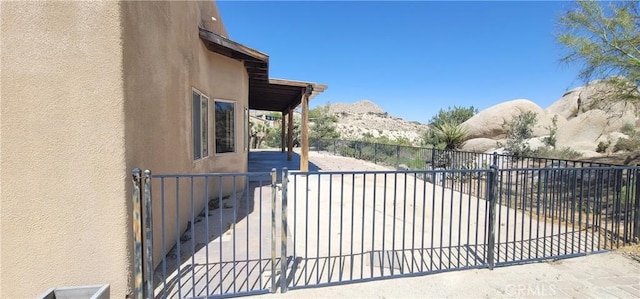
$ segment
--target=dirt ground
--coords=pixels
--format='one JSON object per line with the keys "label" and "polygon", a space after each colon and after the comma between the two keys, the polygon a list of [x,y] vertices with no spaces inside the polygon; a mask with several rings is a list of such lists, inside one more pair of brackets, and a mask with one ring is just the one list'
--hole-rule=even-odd
{"label": "dirt ground", "polygon": [[640,244],[632,244],[623,247],[617,250],[618,253],[622,254],[631,258],[640,263]]}
{"label": "dirt ground", "polygon": [[594,162],[607,163],[619,165],[636,165],[640,164],[640,152],[634,152],[636,153],[631,153],[613,154],[609,156],[592,158],[588,158],[580,159],[581,160]]}

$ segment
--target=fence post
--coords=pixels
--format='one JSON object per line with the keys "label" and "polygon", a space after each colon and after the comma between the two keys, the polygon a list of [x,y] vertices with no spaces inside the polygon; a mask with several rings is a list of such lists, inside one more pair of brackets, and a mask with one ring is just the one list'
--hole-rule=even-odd
{"label": "fence post", "polygon": [[495,152],[494,151],[493,156],[492,164],[497,167],[498,158],[498,154],[499,153]]}
{"label": "fence post", "polygon": [[334,153],[332,154],[336,155],[337,154],[336,147],[336,141],[337,140],[333,139],[333,151]]}
{"label": "fence post", "polygon": [[133,248],[134,252],[134,289],[133,293],[134,299],[143,299],[143,276],[142,245],[142,233],[141,212],[142,214],[141,205],[141,192],[140,188],[141,180],[141,172],[139,168],[134,168],[132,171],[132,180],[133,190],[132,194],[133,208],[132,215],[133,237],[134,244]]}
{"label": "fence post", "polygon": [[493,270],[495,263],[494,259],[495,239],[495,214],[496,198],[497,176],[497,167],[495,164],[490,167],[487,191],[488,189],[487,204],[489,205],[488,210],[488,221],[487,252],[487,261],[489,269]]}
{"label": "fence post", "polygon": [[[633,238],[635,242],[640,242],[640,168],[636,168],[635,179],[635,191],[634,214],[634,223]],[[640,167],[640,164],[635,166]],[[626,191],[630,193],[630,190]]]}
{"label": "fence post", "polygon": [[147,290],[146,298],[155,298],[153,280],[154,275],[153,252],[153,222],[152,207],[151,184],[151,171],[147,168],[144,172],[144,190],[145,218],[145,224],[146,262],[146,292]]}
{"label": "fence post", "polygon": [[[433,148],[431,148],[431,170],[434,171],[435,171],[435,149]],[[431,177],[432,180],[430,181],[434,184],[436,184],[436,176],[435,172],[432,172]]]}
{"label": "fence post", "polygon": [[276,293],[276,266],[275,268],[276,262],[276,205],[277,187],[276,183],[277,177],[275,168],[272,168],[270,173],[271,177],[271,215],[272,213],[271,222],[271,293]]}
{"label": "fence post", "polygon": [[397,168],[399,164],[399,155],[400,147],[398,144],[396,147],[396,160],[395,167]]}
{"label": "fence post", "polygon": [[287,203],[288,197],[287,193],[288,187],[288,174],[289,176],[288,168],[283,168],[282,181],[282,212],[281,216],[282,220],[281,243],[281,262],[280,289],[281,293],[285,293],[288,289],[287,284],[287,272],[286,274],[287,266],[287,233],[288,229],[287,222]]}
{"label": "fence post", "polygon": [[377,143],[373,143],[374,145],[374,156],[373,154],[374,158],[373,156],[374,162],[374,164],[377,164]]}

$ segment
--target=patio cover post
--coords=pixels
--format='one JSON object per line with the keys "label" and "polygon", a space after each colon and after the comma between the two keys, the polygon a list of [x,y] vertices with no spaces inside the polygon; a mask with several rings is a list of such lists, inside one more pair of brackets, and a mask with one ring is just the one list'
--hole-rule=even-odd
{"label": "patio cover post", "polygon": [[302,109],[302,113],[301,144],[301,149],[300,170],[303,172],[308,172],[309,166],[308,158],[309,150],[309,119],[308,115],[309,111],[309,97],[313,89],[310,85],[303,91],[301,102]]}
{"label": "patio cover post", "polygon": [[287,114],[287,112],[285,111],[282,112],[281,123],[281,152],[284,153],[285,151],[285,143],[286,121],[285,117]]}
{"label": "patio cover post", "polygon": [[287,136],[288,143],[287,146],[287,160],[290,161],[292,160],[293,144],[293,109],[295,108],[290,107],[288,113],[288,122],[287,127],[288,125]]}

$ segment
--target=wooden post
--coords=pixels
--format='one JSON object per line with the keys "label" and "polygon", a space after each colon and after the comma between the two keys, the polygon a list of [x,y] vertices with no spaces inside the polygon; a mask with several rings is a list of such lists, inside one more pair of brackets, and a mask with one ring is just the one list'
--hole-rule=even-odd
{"label": "wooden post", "polygon": [[290,161],[292,160],[293,146],[293,109],[295,108],[290,108],[288,112],[288,123],[287,138],[288,142],[287,146],[288,150],[287,155],[287,160]]}
{"label": "wooden post", "polygon": [[281,123],[281,152],[284,153],[285,151],[285,141],[286,123],[285,116],[288,114],[284,111],[282,112]]}
{"label": "wooden post", "polygon": [[308,124],[309,120],[308,116],[309,110],[309,98],[311,87],[307,87],[307,88],[302,95],[301,103],[302,109],[302,114],[301,143],[301,149],[300,170],[303,172],[308,172],[309,166],[308,158],[309,150],[309,145],[308,132],[309,128]]}

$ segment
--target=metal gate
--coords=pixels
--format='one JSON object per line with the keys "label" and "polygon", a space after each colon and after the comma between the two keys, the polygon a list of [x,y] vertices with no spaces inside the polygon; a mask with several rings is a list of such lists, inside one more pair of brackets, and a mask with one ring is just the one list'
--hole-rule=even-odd
{"label": "metal gate", "polygon": [[287,254],[293,257],[287,269],[287,283],[282,289],[334,284],[356,281],[365,281],[391,277],[418,275],[460,269],[487,267],[487,213],[488,203],[483,199],[449,189],[445,184],[438,185],[430,183],[421,177],[434,176],[451,179],[456,176],[464,180],[483,181],[490,173],[489,169],[469,171],[446,171],[430,172],[404,171],[289,173],[289,185],[292,189],[287,198],[293,202],[288,204],[290,231],[293,247],[287,247]]}
{"label": "metal gate", "polygon": [[[142,178],[139,169],[133,171],[135,275],[136,279],[135,298],[197,298],[224,297],[265,293],[274,290],[280,260],[276,258],[275,237],[275,217],[280,215],[275,209],[277,189],[275,171],[259,173],[152,174],[146,170]],[[143,216],[139,204],[143,193],[145,212]],[[140,232],[144,221],[145,233]]]}
{"label": "metal gate", "polygon": [[136,295],[140,298],[201,298],[237,296],[378,279],[393,277],[421,275],[461,269],[480,268],[581,255],[610,249],[637,239],[640,234],[639,167],[588,167],[576,168],[500,169],[494,166],[489,169],[468,170],[308,172],[282,170],[279,180],[275,169],[266,173],[200,174],[172,174],[154,175],[134,170],[133,181]]}

